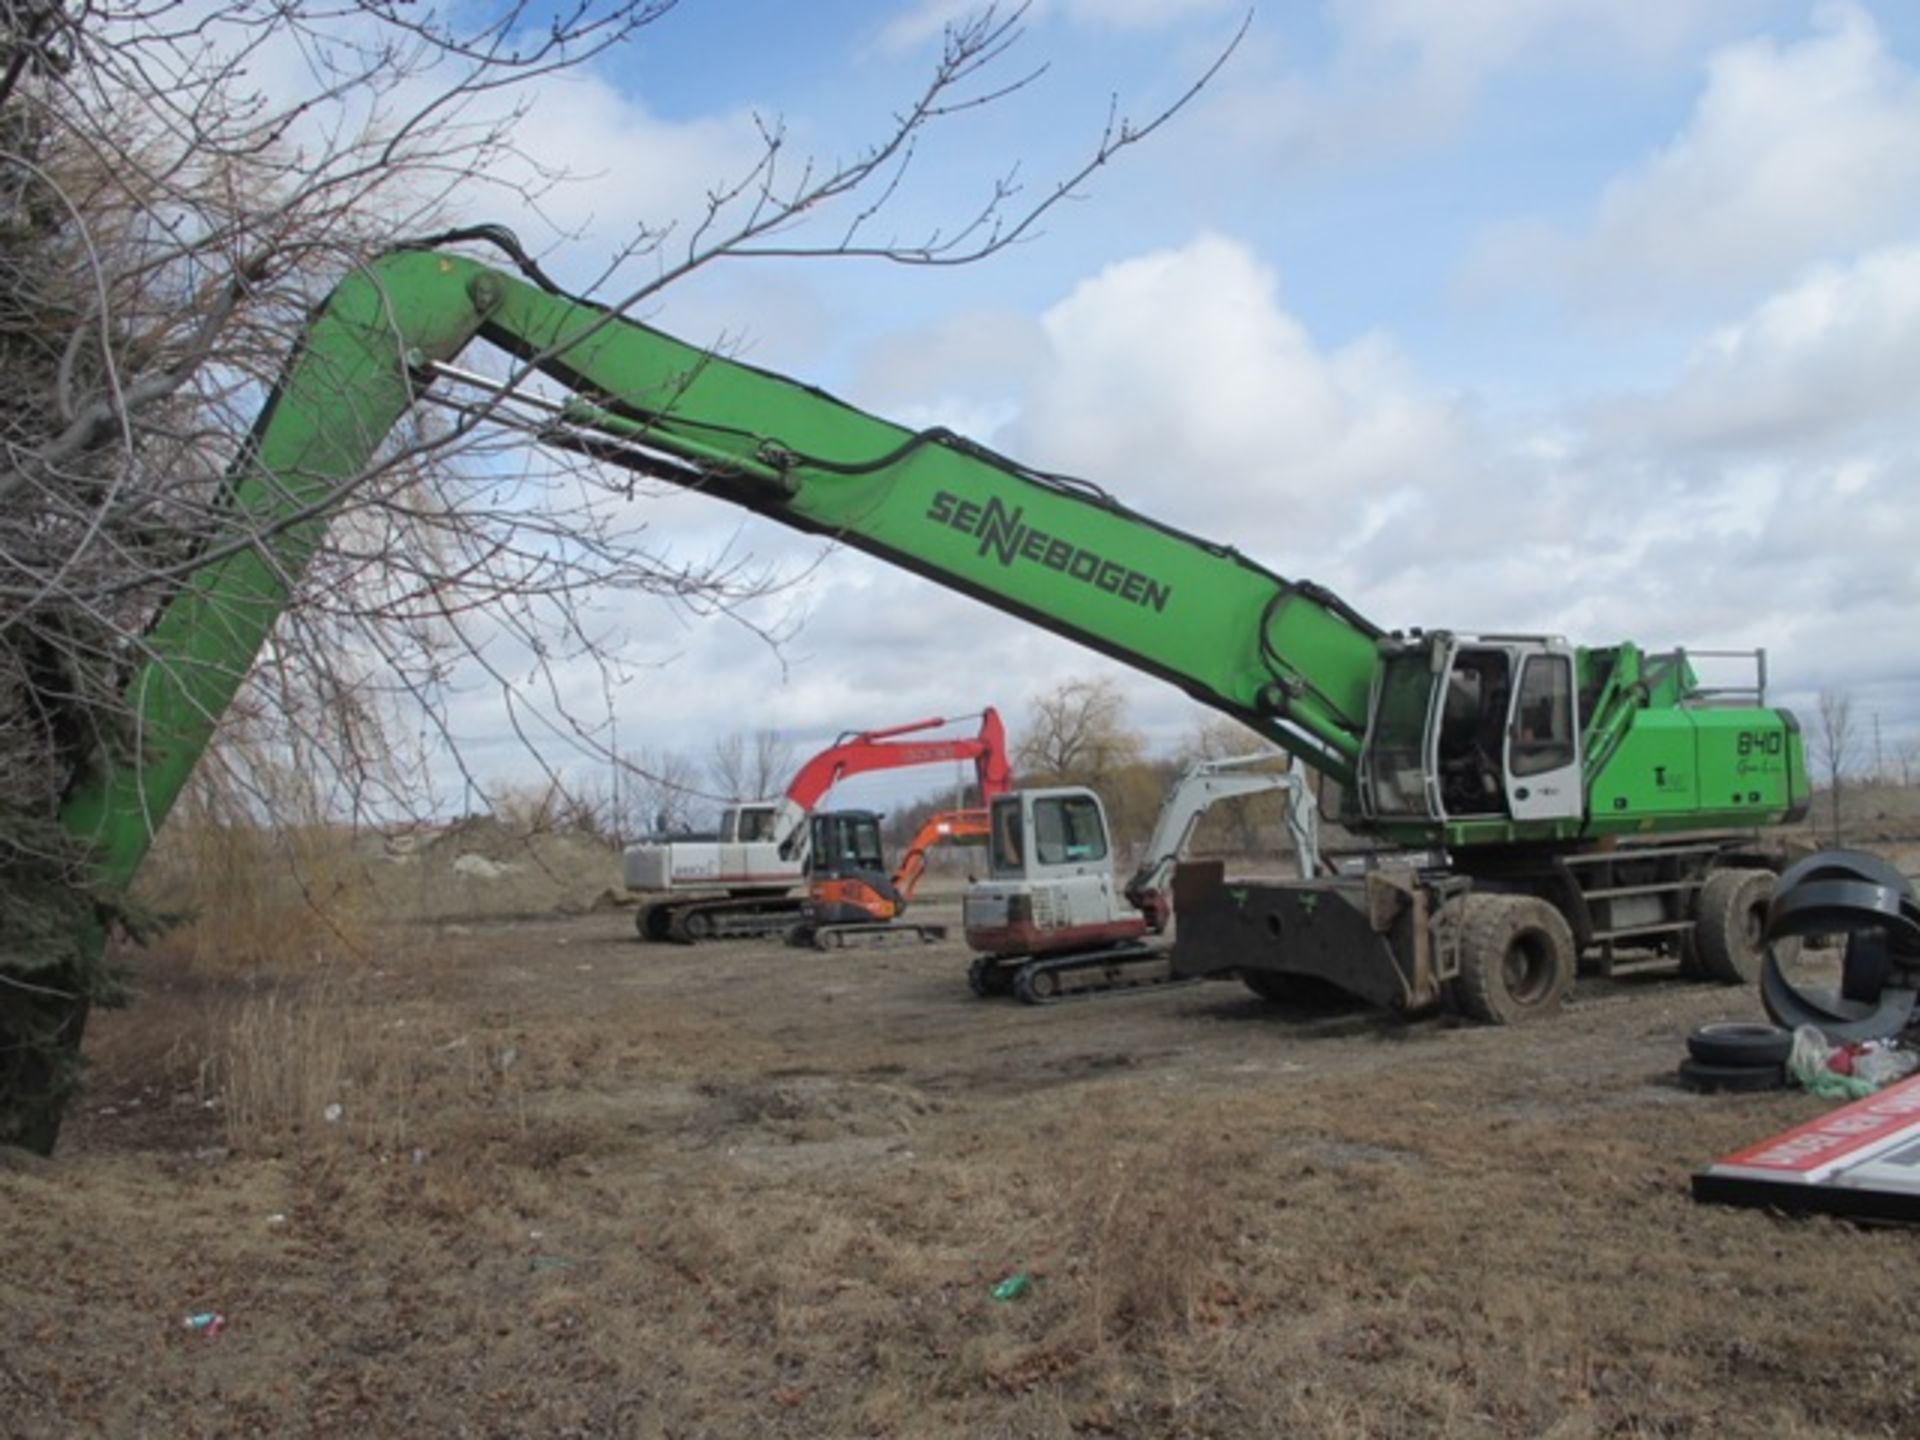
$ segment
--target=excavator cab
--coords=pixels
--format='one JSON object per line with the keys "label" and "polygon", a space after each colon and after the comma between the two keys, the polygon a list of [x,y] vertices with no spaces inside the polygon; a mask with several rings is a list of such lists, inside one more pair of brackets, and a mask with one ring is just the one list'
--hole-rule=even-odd
{"label": "excavator cab", "polygon": [[1436,632],[1383,644],[1383,661],[1373,689],[1368,736],[1359,771],[1362,810],[1369,819],[1431,821],[1579,819],[1584,808],[1573,650],[1563,640],[1547,637],[1503,636],[1466,637]]}
{"label": "excavator cab", "polygon": [[808,917],[815,925],[858,924],[892,920],[906,904],[888,872],[882,846],[879,815],[869,810],[818,811],[810,818],[809,883]]}
{"label": "excavator cab", "polygon": [[1137,938],[1147,929],[1138,911],[1125,899],[1115,879],[1105,811],[1095,792],[1074,787],[1022,791],[993,798],[989,810],[989,878],[968,888],[963,911],[968,945],[982,954],[1030,954],[1089,947]]}

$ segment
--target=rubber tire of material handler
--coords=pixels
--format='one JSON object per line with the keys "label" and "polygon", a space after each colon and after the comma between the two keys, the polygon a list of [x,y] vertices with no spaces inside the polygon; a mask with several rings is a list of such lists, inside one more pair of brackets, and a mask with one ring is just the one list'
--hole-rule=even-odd
{"label": "rubber tire of material handler", "polygon": [[1727,985],[1757,984],[1765,951],[1764,930],[1767,907],[1773,892],[1776,877],[1769,869],[1727,868],[1711,872],[1699,892],[1694,942],[1701,971],[1709,978]]}
{"label": "rubber tire of material handler", "polygon": [[1512,1024],[1557,1013],[1574,978],[1577,952],[1568,922],[1549,902],[1530,896],[1481,892],[1465,895],[1459,976],[1453,985],[1457,1005],[1470,1018],[1489,1024]]}
{"label": "rubber tire of material handler", "polygon": [[1686,1039],[1690,1058],[1709,1067],[1751,1067],[1784,1065],[1793,1047],[1793,1032],[1772,1024],[1757,1022],[1716,1022],[1697,1027]]}
{"label": "rubber tire of material handler", "polygon": [[1679,1063],[1678,1077],[1683,1087],[1701,1093],[1753,1093],[1783,1088],[1786,1083],[1785,1065],[1714,1065],[1690,1058]]}

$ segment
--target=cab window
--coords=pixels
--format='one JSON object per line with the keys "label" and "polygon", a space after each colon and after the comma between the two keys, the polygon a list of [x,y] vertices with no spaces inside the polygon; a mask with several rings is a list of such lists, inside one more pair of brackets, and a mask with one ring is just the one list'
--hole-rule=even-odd
{"label": "cab window", "polygon": [[1019,877],[1023,872],[1023,827],[1019,798],[1011,796],[993,801],[991,808],[990,846],[990,874]]}
{"label": "cab window", "polygon": [[1567,656],[1538,655],[1528,658],[1522,673],[1512,732],[1511,767],[1514,776],[1534,775],[1569,766],[1575,760],[1574,714],[1571,661]]}
{"label": "cab window", "polygon": [[1037,859],[1041,864],[1050,865],[1095,862],[1107,856],[1107,840],[1098,804],[1089,796],[1058,796],[1037,800],[1033,808]]}

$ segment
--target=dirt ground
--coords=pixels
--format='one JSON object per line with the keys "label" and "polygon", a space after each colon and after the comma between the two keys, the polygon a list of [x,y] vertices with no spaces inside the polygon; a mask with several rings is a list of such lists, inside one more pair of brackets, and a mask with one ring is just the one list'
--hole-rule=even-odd
{"label": "dirt ground", "polygon": [[[688,949],[637,944],[624,911],[394,932],[389,952],[322,975],[213,977],[173,963],[138,962],[139,1003],[94,1021],[92,1086],[55,1161],[0,1158],[0,1433],[10,1436],[1841,1436],[1912,1435],[1920,1398],[1919,1233],[1698,1206],[1687,1195],[1692,1169],[1823,1108],[1801,1094],[1695,1097],[1671,1080],[1689,1026],[1756,1012],[1754,996],[1658,975],[1584,982],[1557,1022],[1513,1031],[1278,1010],[1225,983],[1039,1011],[970,996],[962,945],[824,955],[747,942]],[[224,1317],[216,1334],[182,1324],[205,1311]]]}

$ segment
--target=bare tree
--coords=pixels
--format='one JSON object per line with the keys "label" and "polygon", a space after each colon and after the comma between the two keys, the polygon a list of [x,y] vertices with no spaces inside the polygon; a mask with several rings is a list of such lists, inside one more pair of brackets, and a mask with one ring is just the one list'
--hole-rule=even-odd
{"label": "bare tree", "polygon": [[1014,746],[1014,764],[1026,784],[1081,784],[1099,792],[1118,843],[1132,845],[1144,840],[1170,777],[1171,766],[1148,758],[1146,737],[1129,725],[1125,695],[1112,679],[1070,678],[1029,701],[1027,725]]}
{"label": "bare tree", "polygon": [[1841,691],[1822,689],[1817,696],[1817,729],[1813,738],[1816,763],[1827,781],[1830,805],[1830,842],[1838,847],[1842,838],[1841,810],[1843,785],[1854,761],[1857,745],[1851,695]]}
{"label": "bare tree", "polygon": [[706,800],[707,793],[701,789],[699,767],[692,757],[672,748],[645,748],[621,757],[620,767],[622,804],[614,817],[618,835],[625,840],[644,833],[668,833],[692,829],[695,816]]}
{"label": "bare tree", "polygon": [[[84,862],[55,819],[76,780],[128,755],[138,725],[122,695],[155,615],[213,557],[263,549],[260,524],[231,502],[224,479],[315,304],[338,277],[397,244],[449,224],[469,189],[517,175],[518,203],[535,209],[562,177],[515,146],[530,82],[586,63],[671,14],[675,0],[578,0],[565,7],[408,8],[365,0],[212,1],[187,10],[162,0],[38,1],[0,9],[0,349],[10,381],[0,407],[0,1134],[48,1148],[88,1005],[113,995],[97,957],[102,923],[140,924],[122,897],[87,893]],[[484,675],[550,777],[556,743],[607,758],[606,715],[571,707],[557,672],[565,662],[621,667],[583,598],[624,591],[727,612],[781,580],[745,556],[687,561],[653,543],[632,510],[636,481],[576,457],[528,457],[524,434],[492,425],[496,410],[482,401],[461,412],[414,417],[370,467],[334,486],[311,513],[330,522],[255,665],[242,709],[251,740],[218,753],[235,785],[247,787],[254,755],[330,781],[336,811],[385,813],[421,802],[406,775],[380,763],[399,704],[458,766],[446,707],[452,680]],[[763,120],[758,158],[714,185],[698,222],[607,238],[599,292],[612,311],[630,310],[702,266],[756,257],[861,257],[919,266],[969,264],[1026,237],[1093,172],[1161,127],[1219,67],[1139,123],[1110,111],[1066,174],[1032,192],[1006,174],[924,236],[882,234],[883,214],[914,178],[924,139],[1037,80],[1039,70],[1009,72],[1024,6],[960,19],[886,131],[842,162],[797,155],[777,119]],[[255,78],[293,64],[303,73],[271,88]],[[24,1121],[8,1097],[35,1095]]]}
{"label": "bare tree", "polygon": [[1208,711],[1199,717],[1180,742],[1174,757],[1183,769],[1199,761],[1223,759],[1263,752],[1281,753],[1271,740],[1228,716]]}
{"label": "bare tree", "polygon": [[1014,748],[1014,764],[1023,774],[1051,783],[1067,782],[1096,784],[1122,767],[1141,763],[1145,754],[1145,738],[1127,726],[1127,699],[1112,679],[1070,678],[1029,701],[1027,726]]}
{"label": "bare tree", "polygon": [[734,800],[749,800],[770,798],[782,792],[797,765],[793,744],[777,731],[762,728],[749,735],[736,731],[715,741],[708,763],[708,775],[711,788],[719,794]]}
{"label": "bare tree", "polygon": [[1903,788],[1913,786],[1916,770],[1920,770],[1920,735],[1899,740],[1894,747],[1894,757],[1900,778],[1899,783]]}

